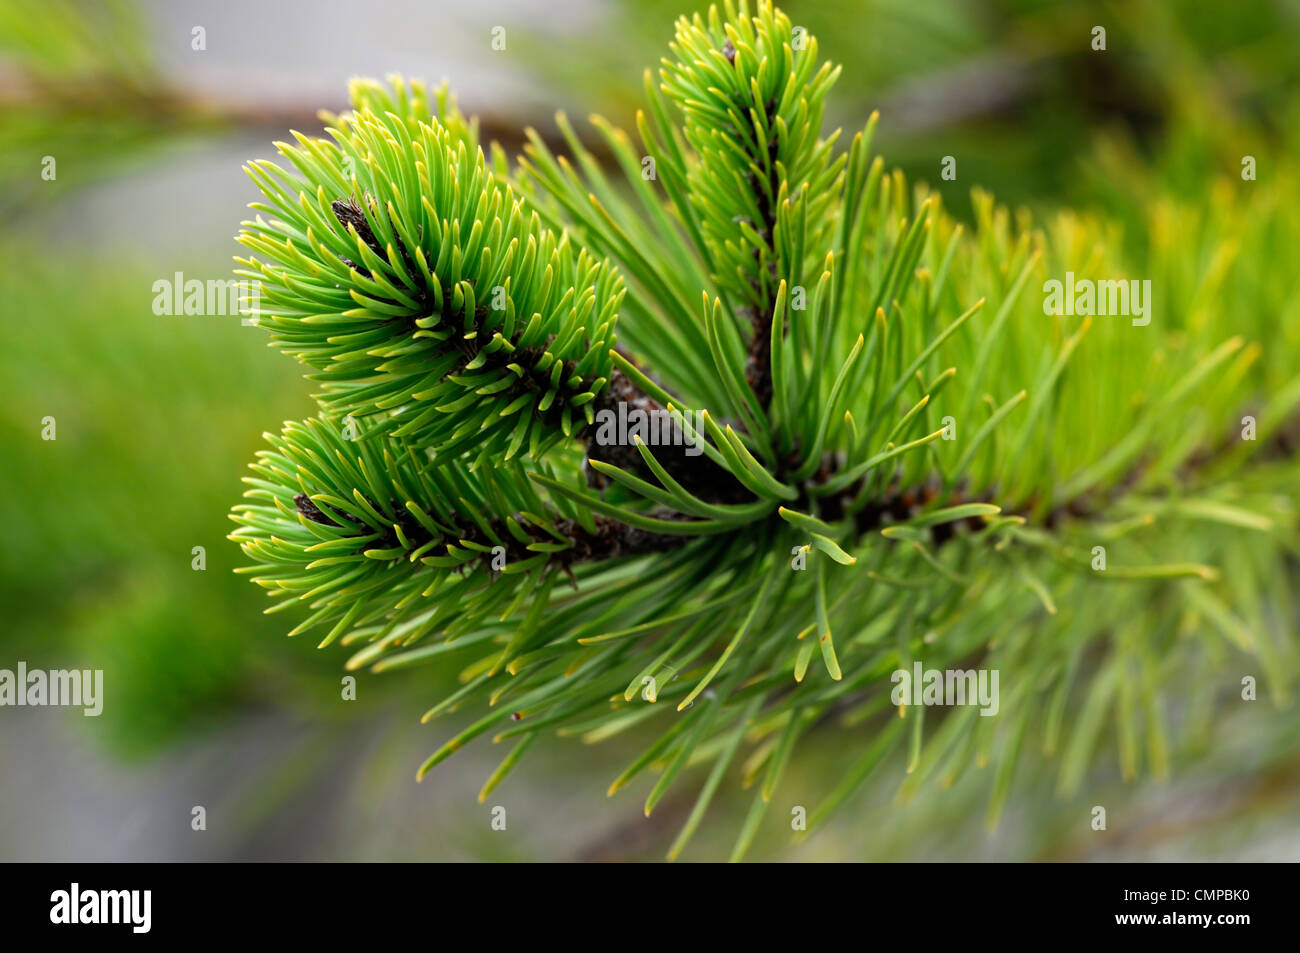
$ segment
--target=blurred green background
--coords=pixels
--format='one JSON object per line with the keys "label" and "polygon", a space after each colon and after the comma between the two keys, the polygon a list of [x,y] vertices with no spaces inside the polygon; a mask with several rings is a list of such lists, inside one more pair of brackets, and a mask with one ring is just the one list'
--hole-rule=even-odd
{"label": "blurred green background", "polygon": [[[225,518],[262,433],[312,409],[300,370],[236,317],[155,315],[153,283],[177,273],[203,280],[231,277],[234,234],[256,192],[239,169],[293,129],[318,133],[317,109],[342,109],[347,77],[395,72],[450,81],[466,109],[512,152],[526,124],[551,136],[556,107],[580,118],[595,111],[630,129],[641,98],[642,72],[664,54],[675,16],[703,6],[680,0],[434,4],[411,2],[0,2],[0,522],[0,666],[103,668],[107,698],[99,719],[49,708],[0,710],[0,859],[657,859],[690,800],[644,819],[634,795],[607,801],[603,789],[635,749],[559,740],[542,745],[490,802],[509,807],[509,834],[492,833],[475,794],[501,754],[479,744],[416,786],[413,770],[454,726],[418,724],[418,713],[456,684],[454,669],[358,676],[358,701],[340,700],[343,651],[285,639],[285,616],[263,616],[264,595],[230,570],[241,561]],[[1097,214],[1133,262],[1141,262],[1151,202],[1203,205],[1216,178],[1238,176],[1242,155],[1256,155],[1261,179],[1300,174],[1300,3],[1259,0],[1090,3],[1024,0],[793,0],[783,6],[842,68],[828,123],[857,129],[873,108],[882,111],[877,146],[888,162],[941,189],[948,209],[967,217],[974,185],[1044,220],[1063,207]],[[995,835],[982,828],[984,788],[972,780],[898,810],[889,803],[900,774],[893,765],[820,835],[794,848],[779,828],[760,839],[756,857],[813,859],[1056,859],[1295,858],[1300,855],[1296,726],[1280,719],[1273,736],[1245,735],[1229,719],[1217,744],[1169,786],[1125,785],[1102,768],[1092,786],[1139,819],[1098,847],[1032,770]],[[809,803],[837,777],[838,737],[830,730],[809,744],[791,803]],[[698,838],[693,857],[725,856],[735,817]],[[1279,249],[1278,298],[1293,297],[1296,248]],[[207,807],[208,831],[190,830],[191,806]],[[958,160],[957,182],[938,181],[944,155]],[[745,796],[719,798],[718,814],[741,810]],[[1106,27],[1107,51],[1091,50],[1091,29]],[[491,49],[490,30],[505,25],[507,50]],[[43,418],[57,419],[57,440],[41,440]],[[206,548],[206,570],[192,569],[194,546]]]}

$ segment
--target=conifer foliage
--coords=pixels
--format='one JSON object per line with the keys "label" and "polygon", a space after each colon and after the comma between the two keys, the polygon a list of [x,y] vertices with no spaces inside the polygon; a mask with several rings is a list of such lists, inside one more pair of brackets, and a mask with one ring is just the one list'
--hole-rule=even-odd
{"label": "conifer foliage", "polygon": [[[912,790],[990,763],[991,819],[996,820],[1022,758],[1057,754],[1065,793],[1112,744],[1125,773],[1168,771],[1179,746],[1170,712],[1195,697],[1223,702],[1256,661],[1273,700],[1287,700],[1297,665],[1285,551],[1297,543],[1295,512],[1278,501],[1297,472],[1285,447],[1300,391],[1284,349],[1265,350],[1270,317],[1215,307],[1233,286],[1231,265],[1155,305],[1151,324],[1045,313],[1036,286],[1069,269],[1126,269],[1064,219],[1041,231],[977,193],[972,234],[870,151],[876,116],[844,147],[820,127],[836,69],[818,59],[816,41],[765,1],[682,20],[657,77],[648,72],[636,140],[596,117],[592,125],[612,163],[599,162],[562,115],[556,120],[572,155],[558,157],[536,132],[514,168],[442,90],[403,80],[353,82],[349,113],[327,117],[328,139],[299,136],[247,170],[265,197],[241,232],[259,322],[316,384],[319,415],[268,436],[233,515],[250,574],[303,631],[352,647],[349,668],[455,665],[462,686],[425,713],[472,712],[474,720],[428,758],[421,775],[480,735],[513,746],[483,794],[498,786],[538,736],[556,731],[594,742],[652,725],[652,742],[610,785],[644,784],[648,814],[670,789],[696,778],[699,798],[670,854],[680,853],[727,777],[756,785],[734,854],[744,856],[774,801],[805,734],[836,719],[848,724],[843,781],[810,808],[815,828],[898,749]],[[1002,700],[994,717],[891,700],[891,673],[925,668],[999,670]],[[1199,221],[1184,233],[1214,261],[1217,225]],[[1176,276],[1184,249],[1153,250],[1152,274]],[[612,442],[600,426],[618,415],[643,422]],[[1243,412],[1258,424],[1248,441],[1236,438]],[[1280,199],[1264,195],[1254,213],[1263,222]]]}

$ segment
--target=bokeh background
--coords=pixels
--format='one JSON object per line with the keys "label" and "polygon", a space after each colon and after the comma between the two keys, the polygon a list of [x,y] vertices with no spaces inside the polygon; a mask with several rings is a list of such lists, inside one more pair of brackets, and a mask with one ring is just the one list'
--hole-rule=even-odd
{"label": "bokeh background", "polygon": [[[675,16],[705,6],[688,0],[418,2],[414,0],[143,0],[100,2],[0,0],[0,666],[103,668],[107,689],[101,718],[53,708],[0,708],[0,860],[536,860],[660,858],[691,804],[687,795],[645,819],[635,791],[607,800],[604,789],[637,748],[556,739],[540,745],[485,806],[475,794],[502,754],[487,742],[471,746],[416,785],[414,768],[471,714],[421,726],[418,715],[455,685],[455,668],[358,675],[357,701],[341,700],[343,651],[285,638],[284,616],[264,616],[265,596],[231,571],[241,561],[226,515],[262,433],[310,412],[309,383],[237,317],[154,315],[153,283],[177,273],[205,280],[231,277],[234,234],[256,192],[240,168],[294,130],[319,133],[318,109],[342,110],[351,75],[445,77],[484,130],[513,153],[527,124],[551,137],[558,107],[578,120],[595,111],[629,128],[641,99],[642,72],[665,52]],[[1072,2],[1048,0],[790,0],[782,6],[842,68],[827,123],[857,129],[873,108],[882,111],[876,148],[911,176],[941,188],[947,208],[968,216],[973,185],[1042,219],[1068,208],[1105,219],[1110,239],[1140,261],[1151,201],[1198,206],[1219,178],[1238,176],[1242,154],[1257,155],[1260,177],[1300,175],[1300,4],[1291,0]],[[1167,784],[1125,783],[1105,756],[1073,804],[1054,795],[1050,772],[1027,767],[998,831],[984,829],[987,777],[897,802],[902,766],[890,763],[820,834],[794,845],[776,810],[752,856],[771,859],[1300,859],[1300,726],[1292,710],[1264,732],[1225,720]],[[808,806],[836,780],[844,726],[808,742],[782,798]],[[726,791],[688,856],[724,857],[748,796]],[[1085,801],[1122,807],[1106,838],[1090,837]],[[1296,248],[1278,248],[1279,283],[1296,282]],[[958,181],[938,181],[942,156],[958,158]],[[508,831],[491,831],[488,808],[507,807]],[[1094,25],[1107,28],[1107,51],[1089,48]],[[206,807],[207,831],[190,829],[193,806]],[[40,439],[44,417],[57,418],[57,441]],[[491,49],[494,26],[506,27],[506,50]],[[206,548],[206,571],[192,569],[193,546]],[[41,176],[45,156],[56,159],[54,180]]]}

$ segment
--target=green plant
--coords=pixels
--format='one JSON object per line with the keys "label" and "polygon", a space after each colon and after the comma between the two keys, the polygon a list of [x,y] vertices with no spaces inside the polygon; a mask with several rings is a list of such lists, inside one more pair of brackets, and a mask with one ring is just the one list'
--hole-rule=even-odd
{"label": "green plant", "polygon": [[[481,152],[476,129],[445,92],[402,81],[353,83],[351,113],[328,117],[329,137],[278,145],[291,170],[256,161],[248,169],[266,198],[241,235],[258,319],[319,385],[320,415],[270,436],[233,516],[252,578],[281,599],[269,611],[309,608],[295,628],[355,647],[348,667],[381,670],[457,659],[463,687],[428,710],[425,719],[472,704],[482,715],[427,759],[420,774],[486,733],[515,746],[483,788],[487,797],[543,731],[599,740],[646,726],[654,738],[610,792],[656,770],[646,813],[689,768],[708,767],[698,800],[669,856],[680,853],[743,748],[742,777],[758,786],[733,856],[747,852],[803,735],[834,717],[862,732],[840,784],[812,809],[811,828],[851,796],[893,748],[907,754],[906,792],[990,763],[992,823],[1029,746],[1061,755],[1060,788],[1075,791],[1109,735],[1124,773],[1166,773],[1175,754],[1258,665],[1267,694],[1285,705],[1298,667],[1287,553],[1296,551],[1294,436],[1296,324],[1281,332],[1275,311],[1224,306],[1256,285],[1258,262],[1239,253],[1279,230],[1296,240],[1285,184],[1219,199],[1206,210],[1170,210],[1144,260],[1121,259],[1116,230],[1085,215],[1064,215],[1040,232],[977,192],[971,234],[870,152],[875,116],[846,147],[820,133],[823,104],[836,74],[782,13],[765,3],[681,21],[658,88],[647,73],[639,152],[624,132],[593,121],[619,172],[602,170],[562,115],[558,121],[574,161],[555,156],[536,134],[515,170],[498,147]],[[1150,323],[1044,314],[1041,282],[1069,271],[1096,278],[1157,278]],[[927,668],[1000,670],[1004,689],[998,717],[891,702],[891,672]],[[611,444],[600,428],[637,410],[660,425]]]}

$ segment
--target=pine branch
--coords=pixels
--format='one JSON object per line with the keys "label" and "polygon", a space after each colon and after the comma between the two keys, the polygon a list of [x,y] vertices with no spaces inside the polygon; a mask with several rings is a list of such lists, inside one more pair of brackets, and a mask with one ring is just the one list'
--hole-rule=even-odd
{"label": "pine branch", "polygon": [[279,145],[304,178],[262,161],[246,168],[272,202],[253,207],[281,216],[281,220],[247,222],[240,241],[269,260],[245,259],[245,275],[259,282],[261,305],[256,314],[272,329],[275,344],[319,371],[321,407],[333,415],[373,416],[379,430],[415,439],[432,451],[451,457],[470,446],[512,458],[525,448],[537,455],[590,419],[583,409],[609,379],[608,347],[622,291],[613,270],[547,229],[496,179],[473,139],[473,130],[444,94],[431,103],[426,92],[403,93],[406,113],[374,113],[368,105],[389,102],[372,87],[360,83],[354,96],[360,107],[330,126],[338,145],[299,136],[299,146]]}
{"label": "pine branch", "polygon": [[[1042,231],[976,192],[971,233],[871,153],[874,115],[844,151],[820,131],[824,99],[837,73],[769,2],[683,19],[638,126],[643,151],[599,118],[593,125],[618,170],[607,173],[561,115],[557,122],[573,162],[533,133],[515,171],[442,92],[401,81],[352,85],[353,111],[327,118],[332,142],[301,137],[279,149],[296,172],[257,162],[248,168],[267,200],[241,236],[273,343],[311,368],[322,415],[270,437],[233,517],[255,581],[311,613],[294,631],[318,627],[355,649],[348,666],[382,669],[460,658],[462,687],[425,716],[482,701],[484,714],[431,755],[421,775],[485,732],[520,744],[484,787],[487,796],[543,730],[605,740],[652,721],[661,733],[611,785],[611,793],[655,772],[645,810],[664,804],[693,765],[711,768],[670,855],[686,844],[732,764],[760,788],[734,854],[747,852],[801,739],[833,716],[878,728],[810,819],[819,825],[898,749],[909,763],[904,792],[991,760],[990,819],[997,820],[1028,739],[1060,757],[1062,791],[1077,790],[1111,726],[1124,772],[1169,770],[1169,696],[1219,677],[1203,659],[1256,659],[1280,700],[1300,676],[1288,556],[1300,543],[1297,514],[1277,501],[1297,477],[1293,438],[1300,384],[1267,316],[1295,306],[1289,291],[1259,270],[1298,196],[1261,192],[1245,216],[1228,201],[1164,214],[1152,234],[1178,234],[1193,250],[1154,245],[1146,261],[1125,260],[1105,223],[1063,215]],[[1147,325],[1046,314],[1031,286],[1065,272],[1124,274],[1174,276],[1198,298],[1159,304]],[[967,708],[939,721],[892,701],[890,674],[923,659],[928,668],[979,665],[1008,673],[999,717],[983,720]],[[668,417],[657,438],[605,436],[601,426],[621,411]],[[1225,440],[1221,408],[1259,406],[1257,440]],[[1274,296],[1253,309],[1237,306],[1252,287]],[[1266,592],[1276,611],[1264,616],[1246,595]]]}

